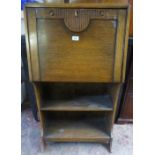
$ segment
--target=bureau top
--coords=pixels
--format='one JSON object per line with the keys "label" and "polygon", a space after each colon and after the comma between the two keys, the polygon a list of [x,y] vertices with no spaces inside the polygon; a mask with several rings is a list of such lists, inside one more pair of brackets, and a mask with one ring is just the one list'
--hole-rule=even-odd
{"label": "bureau top", "polygon": [[50,0],[46,0],[46,2],[44,3],[36,3],[26,4],[25,7],[53,7],[66,8],[64,7],[71,8],[127,8],[129,5],[127,0],[68,0],[68,3],[63,3],[63,1]]}
{"label": "bureau top", "polygon": [[25,16],[26,39],[29,71],[29,76],[31,81],[54,82],[103,82],[108,83],[119,82],[123,82],[125,78],[127,47],[128,36],[129,18],[129,10],[130,10],[126,1],[119,2],[107,0],[105,1],[92,1],[88,3],[74,0],[70,0],[70,3],[58,3],[54,3],[27,4],[24,12]]}

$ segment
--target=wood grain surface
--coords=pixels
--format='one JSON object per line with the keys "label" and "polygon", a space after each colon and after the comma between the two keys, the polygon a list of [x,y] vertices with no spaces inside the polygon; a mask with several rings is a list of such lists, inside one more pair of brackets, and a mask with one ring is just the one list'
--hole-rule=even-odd
{"label": "wood grain surface", "polygon": [[127,46],[129,23],[129,19],[130,9],[126,0],[120,0],[116,2],[115,0],[82,1],[68,0],[68,4],[60,3],[54,3],[54,0],[50,4],[50,0],[47,0],[47,3],[41,4],[28,4],[25,8],[25,19],[27,48],[28,54],[29,74],[30,80],[33,82],[41,124],[41,133],[43,144],[47,141],[64,142],[101,142],[109,144],[109,148],[111,151],[112,138],[112,134],[111,134],[115,116],[121,84],[124,81],[126,68]]}
{"label": "wood grain surface", "polygon": [[[119,82],[123,81],[122,75],[125,67],[126,58],[126,50],[124,51],[125,34],[125,30],[127,14],[126,10],[104,9],[90,9],[92,10],[86,9],[81,10],[79,9],[67,9],[37,8],[35,15],[33,9],[34,8],[29,8],[32,13],[33,11],[33,16],[28,16],[29,26],[30,58],[32,69],[33,81],[75,81],[84,82],[88,81],[93,82]],[[77,18],[77,17],[68,18],[72,15],[77,11],[79,11],[78,14],[79,17],[77,21],[72,19]],[[85,21],[85,19],[89,19],[87,28],[83,24]],[[73,26],[77,23],[82,23],[78,26]],[[76,41],[71,38],[78,37]],[[83,14],[85,14],[87,18],[84,18]],[[66,26],[67,22],[70,26]],[[52,16],[50,15],[52,10]],[[34,15],[36,18],[34,20]]]}

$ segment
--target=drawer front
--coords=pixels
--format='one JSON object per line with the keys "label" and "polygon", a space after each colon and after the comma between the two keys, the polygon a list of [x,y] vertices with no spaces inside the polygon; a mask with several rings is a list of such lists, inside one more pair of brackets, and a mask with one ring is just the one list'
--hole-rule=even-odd
{"label": "drawer front", "polygon": [[33,81],[77,81],[83,82],[87,81],[94,82],[120,82],[122,77],[123,52],[126,16],[126,9],[95,9],[53,8],[28,8],[27,12],[30,49],[31,65],[31,77]]}

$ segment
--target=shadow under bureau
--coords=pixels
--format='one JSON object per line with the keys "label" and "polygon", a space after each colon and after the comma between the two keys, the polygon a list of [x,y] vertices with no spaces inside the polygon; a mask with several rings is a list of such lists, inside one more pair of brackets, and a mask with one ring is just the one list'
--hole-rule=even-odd
{"label": "shadow under bureau", "polygon": [[108,144],[111,149],[112,138],[111,134],[121,85],[124,82],[126,66],[127,44],[128,39],[129,15],[129,7],[127,3],[78,3],[66,4],[44,3],[42,4],[27,4],[25,8],[25,17],[26,37],[29,73],[30,79],[34,86],[41,126],[41,135],[43,143],[47,141],[60,142],[99,142]]}

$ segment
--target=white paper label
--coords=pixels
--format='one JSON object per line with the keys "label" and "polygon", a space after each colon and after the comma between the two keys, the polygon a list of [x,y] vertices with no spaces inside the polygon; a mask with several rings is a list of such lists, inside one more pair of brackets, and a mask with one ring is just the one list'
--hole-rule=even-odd
{"label": "white paper label", "polygon": [[79,36],[72,36],[72,40],[75,41],[79,41]]}

